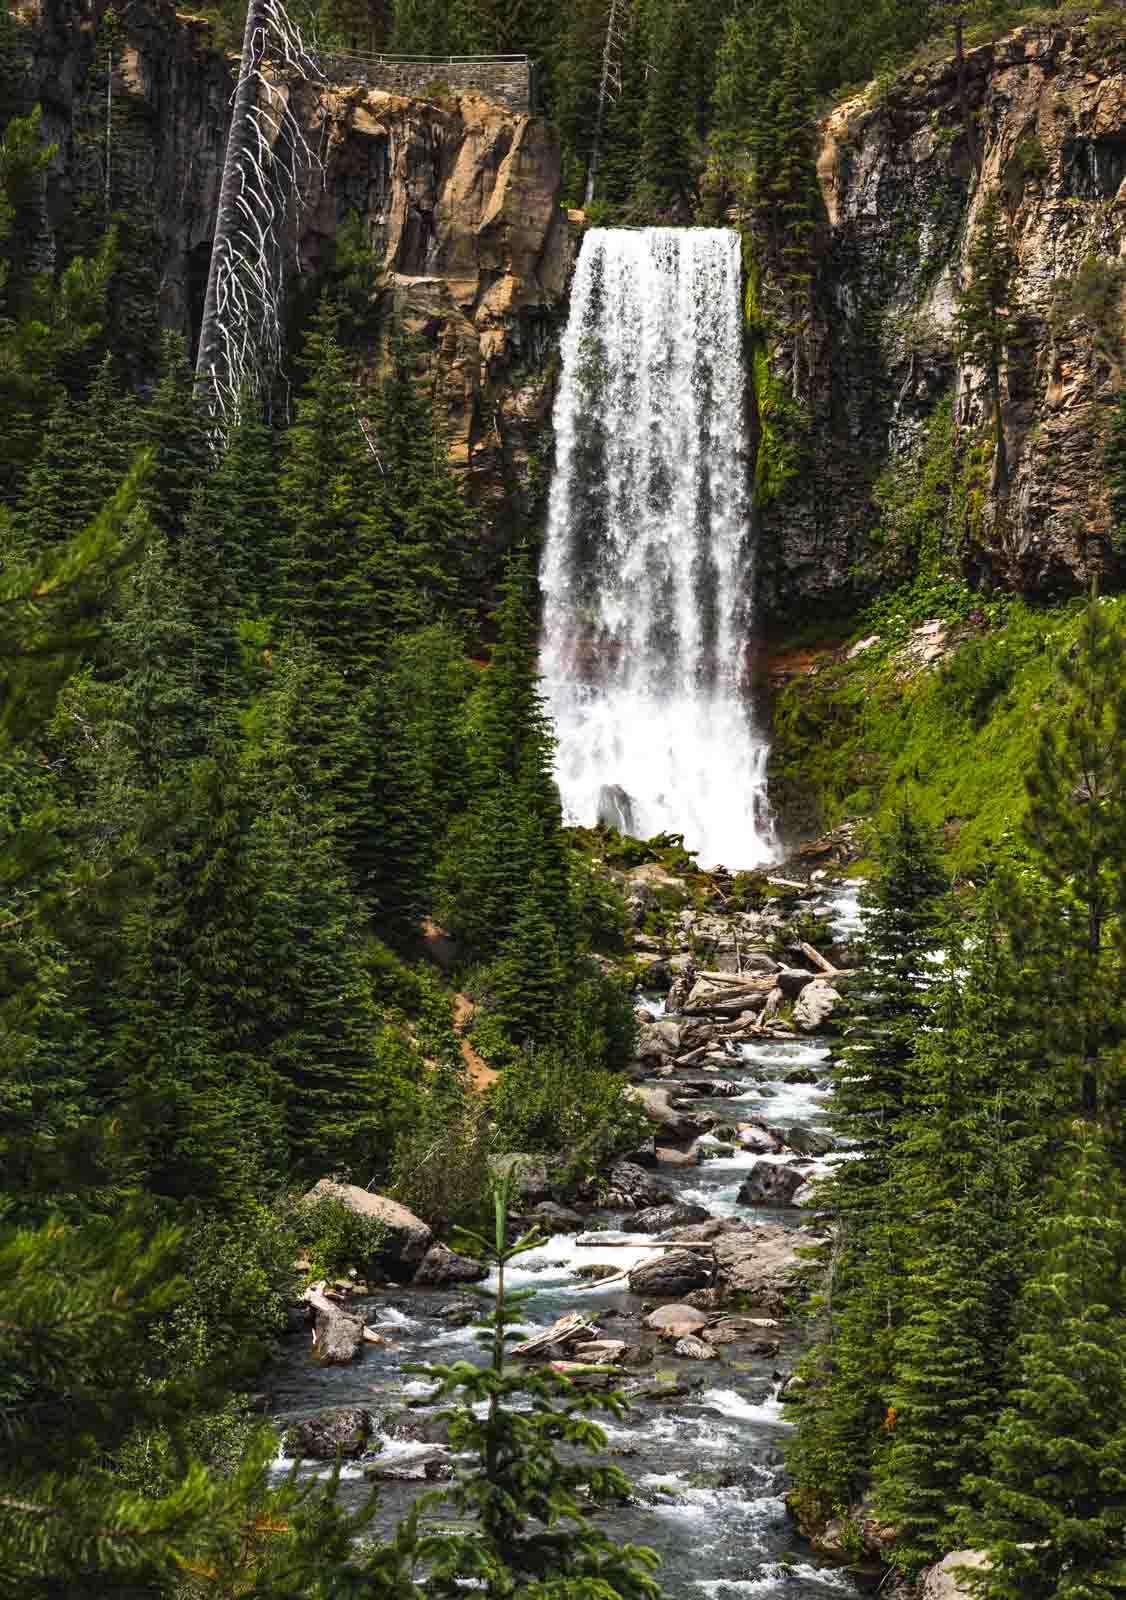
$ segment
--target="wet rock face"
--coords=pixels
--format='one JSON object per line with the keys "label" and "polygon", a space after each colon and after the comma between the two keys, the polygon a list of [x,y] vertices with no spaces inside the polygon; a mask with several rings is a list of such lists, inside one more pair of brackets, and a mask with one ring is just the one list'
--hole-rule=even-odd
{"label": "wet rock face", "polygon": [[[331,257],[339,226],[354,212],[365,227],[381,282],[381,310],[396,312],[421,345],[419,380],[438,397],[449,436],[451,460],[489,529],[505,514],[534,519],[546,486],[539,462],[547,452],[555,333],[576,248],[571,228],[558,203],[561,163],[558,136],[547,122],[469,92],[438,103],[351,84],[283,86],[291,110],[325,158],[325,182],[309,184],[294,243],[303,273],[315,274]],[[117,94],[126,96],[146,134],[125,152],[141,191],[153,200],[160,243],[161,319],[191,342],[198,333],[230,111],[235,61],[215,49],[206,20],[177,14],[169,0],[150,0],[119,10],[125,38]],[[76,130],[94,46],[89,11],[74,0],[33,0],[33,89],[46,107],[43,134],[60,146],[48,187],[46,217],[49,232],[65,219],[80,162]],[[382,355],[372,349],[367,367],[374,378]]]}
{"label": "wet rock face", "polygon": [[339,1452],[346,1459],[360,1457],[369,1448],[374,1430],[374,1422],[370,1412],[359,1407],[323,1411],[297,1422],[287,1430],[283,1447],[291,1456],[332,1462]]}
{"label": "wet rock face", "polygon": [[998,188],[1019,267],[1016,302],[1023,329],[1005,364],[1003,399],[1011,488],[1003,507],[986,471],[980,522],[967,529],[969,574],[1037,594],[1077,588],[1088,578],[1086,541],[1110,526],[1099,442],[1117,395],[1122,291],[1115,286],[1106,327],[1059,291],[1091,255],[1113,268],[1126,239],[1125,72],[1113,41],[1101,42],[1084,27],[1029,27],[967,54],[969,96],[982,158],[982,185],[975,184],[952,59],[904,74],[878,102],[861,95],[837,107],[822,124],[817,172],[824,206],[811,318],[796,339],[783,336],[772,350],[772,364],[808,418],[814,462],[766,512],[758,553],[763,601],[781,617],[802,600],[848,591],[869,554],[868,535],[881,522],[870,497],[875,477],[890,462],[914,473],[924,428],[940,398],[950,393],[959,447],[980,439],[990,417],[987,375],[954,352],[955,293],[966,276],[967,251],[985,191]]}
{"label": "wet rock face", "polygon": [[632,1293],[645,1296],[676,1296],[707,1285],[712,1275],[710,1258],[706,1252],[683,1250],[673,1250],[650,1261],[642,1262],[629,1273],[629,1288]]}

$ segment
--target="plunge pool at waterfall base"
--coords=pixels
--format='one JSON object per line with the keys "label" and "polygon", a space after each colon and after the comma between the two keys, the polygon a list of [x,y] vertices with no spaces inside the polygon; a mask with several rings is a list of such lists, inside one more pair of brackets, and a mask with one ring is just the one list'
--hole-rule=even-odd
{"label": "plunge pool at waterfall base", "polygon": [[[736,1600],[741,1595],[773,1600],[826,1600],[859,1592],[845,1571],[811,1551],[787,1516],[782,1448],[790,1428],[789,1407],[777,1399],[780,1375],[790,1372],[803,1346],[800,1323],[785,1321],[777,1354],[754,1354],[746,1345],[726,1345],[714,1361],[678,1359],[667,1345],[655,1346],[652,1366],[623,1369],[624,1392],[652,1386],[657,1373],[699,1385],[681,1399],[635,1400],[622,1420],[593,1415],[607,1435],[607,1451],[631,1484],[631,1502],[592,1513],[614,1539],[652,1546],[662,1559],[657,1577],[667,1600]],[[428,1381],[405,1370],[421,1363],[483,1358],[470,1328],[451,1328],[441,1315],[467,1292],[400,1289],[384,1291],[353,1306],[393,1341],[387,1348],[370,1347],[351,1367],[320,1367],[312,1361],[307,1333],[293,1336],[273,1385],[274,1416],[280,1426],[328,1406],[361,1406],[370,1410],[385,1434],[381,1453],[344,1467],[344,1494],[357,1501],[365,1494],[364,1466],[409,1461],[418,1447],[402,1440],[404,1416],[423,1434],[434,1413],[425,1406]],[[575,1269],[604,1261],[619,1271],[646,1256],[653,1236],[636,1234],[637,1251],[580,1247],[574,1234],[560,1234],[520,1260],[507,1276],[512,1287],[535,1290],[524,1310],[529,1331],[550,1326],[562,1313],[575,1308],[595,1317],[606,1336],[634,1342],[656,1338],[641,1330],[643,1300],[617,1286],[582,1288]],[[826,1079],[833,1060],[826,1040],[747,1045],[722,1075],[739,1083],[739,1097],[698,1101],[726,1121],[759,1111],[775,1122],[825,1126],[829,1111]],[[655,1174],[677,1197],[697,1201],[715,1214],[801,1227],[810,1213],[740,1206],[735,1196],[756,1156],[741,1153]],[[381,1482],[377,1531],[388,1532],[429,1482]],[[629,1233],[629,1213],[596,1210],[585,1217],[585,1229]],[[797,1067],[813,1067],[819,1082],[802,1085],[783,1081]],[[280,1456],[279,1472],[292,1464]]]}

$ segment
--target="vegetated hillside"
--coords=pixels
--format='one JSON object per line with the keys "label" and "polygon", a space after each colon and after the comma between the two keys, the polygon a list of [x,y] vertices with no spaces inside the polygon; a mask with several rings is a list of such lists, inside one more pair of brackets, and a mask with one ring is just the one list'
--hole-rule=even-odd
{"label": "vegetated hillside", "polygon": [[[1039,607],[1009,596],[988,604],[954,589],[917,594],[913,611],[900,596],[872,607],[847,623],[848,637],[805,650],[789,672],[785,652],[779,657],[770,787],[788,837],[802,837],[852,818],[886,820],[906,796],[926,826],[939,831],[943,856],[963,876],[988,871],[1011,852],[1029,803],[1025,785],[1043,729],[1060,718],[1059,659],[1073,650],[1082,624],[1084,601]],[[1120,597],[1100,601],[1109,618],[1121,618],[1126,608]]]}

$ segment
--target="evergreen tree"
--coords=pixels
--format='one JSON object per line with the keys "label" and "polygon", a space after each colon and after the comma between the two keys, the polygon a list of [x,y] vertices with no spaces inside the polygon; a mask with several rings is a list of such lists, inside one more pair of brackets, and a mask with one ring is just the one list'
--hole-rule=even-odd
{"label": "evergreen tree", "polygon": [[336,330],[337,312],[326,297],[321,302],[304,351],[305,382],[296,406],[296,419],[285,436],[279,487],[291,535],[283,570],[288,615],[347,679],[361,676],[373,662],[398,614],[400,582],[388,543],[383,514],[379,468],[359,409],[357,392],[348,373]]}
{"label": "evergreen tree", "polygon": [[1126,636],[1095,597],[1085,609],[1076,648],[1058,661],[1062,703],[1057,714],[1045,719],[1034,767],[1027,780],[1029,807],[1023,830],[1033,853],[1034,869],[1022,878],[1009,874],[1010,911],[1007,919],[1013,956],[1012,983],[1025,997],[1025,1015],[1050,1068],[1062,1106],[1073,1106],[1090,1118],[1115,1106],[1126,1025],[1121,919],[1126,906],[1126,886],[1119,866],[1126,851],[1126,776],[1122,756],[1126,734]]}
{"label": "evergreen tree", "polygon": [[1017,263],[997,189],[986,192],[978,215],[967,256],[968,279],[959,292],[955,323],[961,353],[984,367],[989,387],[995,437],[997,484],[1002,493],[1007,489],[1008,473],[1001,390],[1001,378],[1006,351],[1015,334],[1015,287]]}
{"label": "evergreen tree", "polygon": [[694,109],[685,91],[685,64],[691,60],[692,36],[686,0],[672,0],[659,40],[642,123],[640,169],[642,182],[653,196],[658,212],[678,212],[690,204],[694,188],[690,140]]}
{"label": "evergreen tree", "polygon": [[987,1442],[989,1471],[969,1486],[981,1499],[981,1512],[967,1520],[971,1536],[988,1548],[991,1566],[975,1578],[975,1591],[994,1600],[1093,1600],[1121,1586],[1126,1576],[1126,1351],[1126,1220],[1123,1215],[1121,1175],[1098,1129],[1083,1127],[1042,1228],[1036,1267],[1025,1290],[1015,1386]]}
{"label": "evergreen tree", "polygon": [[928,990],[941,930],[939,903],[948,886],[933,843],[906,804],[896,811],[878,846],[880,873],[866,895],[869,922],[861,957],[869,980],[865,998],[864,1041],[845,1050],[836,1078],[835,1114],[837,1125],[864,1158],[847,1164],[839,1180],[839,1202],[847,1208],[864,1207],[888,1174],[890,1153],[912,1096],[913,1061],[930,1008]]}
{"label": "evergreen tree", "polygon": [[194,373],[186,358],[183,342],[177,334],[165,333],[162,342],[162,371],[149,404],[141,411],[139,429],[143,443],[152,450],[153,466],[146,488],[146,508],[154,528],[163,535],[174,558],[178,552],[178,544],[186,526],[195,489],[210,460],[205,415],[196,400]]}

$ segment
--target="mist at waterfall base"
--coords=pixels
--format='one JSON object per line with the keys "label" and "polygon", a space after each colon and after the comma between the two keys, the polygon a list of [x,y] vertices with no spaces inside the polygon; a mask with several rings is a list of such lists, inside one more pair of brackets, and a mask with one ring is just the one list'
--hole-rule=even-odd
{"label": "mist at waterfall base", "polygon": [[753,575],[746,445],[739,238],[729,229],[592,229],[584,238],[574,280],[555,414],[556,459],[541,576],[545,607],[540,666],[557,739],[556,773],[568,821],[589,825],[601,820],[644,838],[663,831],[681,833],[703,863],[749,868],[771,858],[774,842],[766,799],[766,744],[753,725],[745,683]]}

